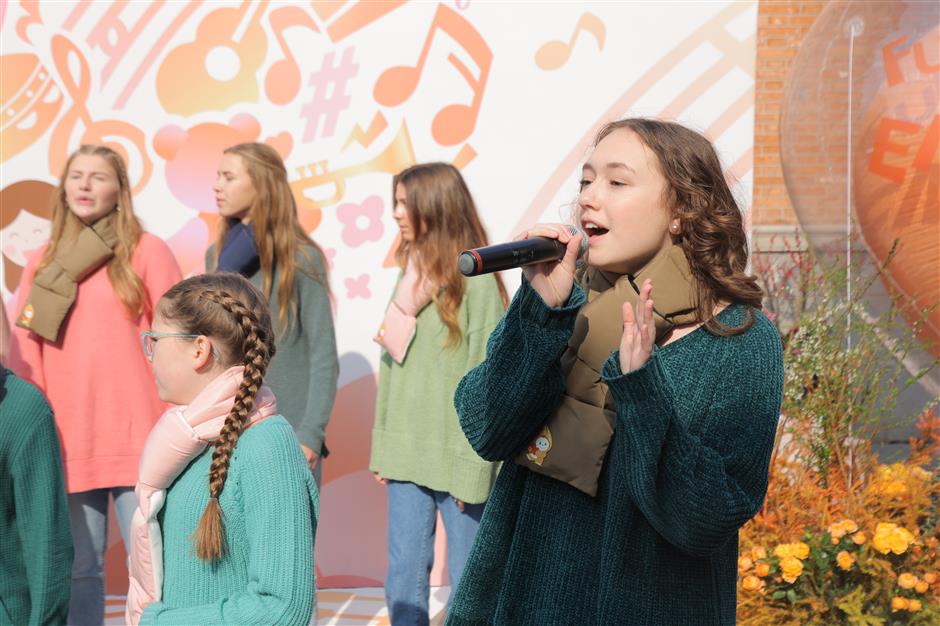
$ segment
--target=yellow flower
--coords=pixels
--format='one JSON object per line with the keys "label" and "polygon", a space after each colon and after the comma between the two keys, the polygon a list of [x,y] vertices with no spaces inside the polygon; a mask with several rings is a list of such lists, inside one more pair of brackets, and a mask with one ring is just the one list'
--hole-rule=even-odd
{"label": "yellow flower", "polygon": [[764,581],[757,577],[752,575],[748,575],[743,579],[742,584],[743,589],[747,591],[756,591],[761,589],[765,585]]}
{"label": "yellow flower", "polygon": [[899,555],[905,552],[914,539],[913,535],[907,530],[892,523],[879,523],[876,528],[875,534],[872,540],[872,545],[875,549],[883,554],[890,552]]}
{"label": "yellow flower", "polygon": [[847,519],[830,525],[828,529],[833,539],[833,543],[837,543],[844,535],[856,532],[858,528],[857,524],[852,519]]}
{"label": "yellow flower", "polygon": [[892,612],[896,612],[900,610],[905,610],[909,608],[909,603],[908,599],[903,597],[896,596],[891,599],[891,608]]}
{"label": "yellow flower", "polygon": [[900,574],[897,581],[899,586],[904,589],[908,590],[914,588],[914,587],[918,581],[918,578],[912,574],[906,572]]}
{"label": "yellow flower", "polygon": [[867,538],[864,532],[859,531],[855,533],[851,536],[852,541],[857,545],[861,545],[866,542]]}
{"label": "yellow flower", "polygon": [[776,546],[773,552],[773,555],[781,559],[792,556],[792,544],[781,544]]}
{"label": "yellow flower", "polygon": [[793,583],[801,574],[803,570],[803,562],[794,556],[787,556],[782,558],[780,562],[783,580],[789,583]]}
{"label": "yellow flower", "polygon": [[919,580],[915,585],[915,591],[921,594],[925,593],[929,588],[929,584],[924,580]]}
{"label": "yellow flower", "polygon": [[802,542],[796,542],[798,543],[792,544],[793,548],[793,555],[799,559],[804,560],[809,557],[810,550],[809,546]]}
{"label": "yellow flower", "polygon": [[738,569],[739,573],[743,573],[747,571],[752,567],[753,563],[751,559],[747,556],[743,556],[738,558]]}
{"label": "yellow flower", "polygon": [[838,565],[842,570],[847,571],[851,569],[856,561],[856,557],[848,552],[843,550],[838,553],[836,558]]}
{"label": "yellow flower", "polygon": [[755,569],[755,574],[760,577],[766,577],[770,572],[770,564],[765,562],[761,562],[756,564]]}
{"label": "yellow flower", "polygon": [[910,599],[908,602],[908,611],[912,612],[916,612],[921,610],[922,606],[921,602],[916,599]]}
{"label": "yellow flower", "polygon": [[751,559],[755,561],[762,559],[767,559],[767,554],[766,549],[762,546],[754,546],[751,548],[750,555]]}

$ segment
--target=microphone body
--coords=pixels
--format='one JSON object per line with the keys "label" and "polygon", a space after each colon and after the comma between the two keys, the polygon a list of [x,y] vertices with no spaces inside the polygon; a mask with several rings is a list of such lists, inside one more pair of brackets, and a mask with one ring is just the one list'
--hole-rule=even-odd
{"label": "microphone body", "polygon": [[[458,258],[459,269],[465,276],[473,276],[511,269],[542,262],[562,260],[566,251],[566,245],[555,239],[543,237],[533,237],[533,238],[482,247],[463,251]],[[580,233],[582,237],[578,257],[582,257],[587,248],[587,236],[583,231],[573,226],[568,226],[573,235]]]}

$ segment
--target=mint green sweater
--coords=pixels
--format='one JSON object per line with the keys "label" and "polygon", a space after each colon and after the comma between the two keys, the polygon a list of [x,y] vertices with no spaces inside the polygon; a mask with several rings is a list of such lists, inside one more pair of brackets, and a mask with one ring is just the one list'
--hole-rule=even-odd
{"label": "mint green sweater", "polygon": [[465,293],[457,316],[463,335],[461,343],[453,349],[445,348],[447,329],[432,302],[417,315],[416,333],[401,366],[383,351],[379,371],[379,383],[372,440],[370,470],[387,479],[411,482],[438,491],[445,492],[467,503],[481,503],[487,500],[498,469],[498,464],[484,461],[470,446],[460,428],[453,402],[454,390],[463,375],[483,360],[487,338],[504,313],[496,279],[490,275],[464,279]]}
{"label": "mint green sweater", "polygon": [[53,415],[48,403],[38,389],[0,366],[0,625],[64,624],[68,612],[73,551],[60,447]]}
{"label": "mint green sweater", "polygon": [[[780,336],[766,317],[754,311],[754,324],[742,334],[721,338],[701,328],[655,352],[642,368],[622,375],[617,351],[610,356],[601,373],[616,406],[616,428],[601,472],[597,498],[512,462],[504,464],[488,504],[448,616],[447,625],[710,626],[735,623],[738,529],[760,509],[766,490],[769,464],[782,397],[783,367]],[[509,461],[531,441],[559,402],[565,382],[558,360],[572,332],[577,313],[586,298],[577,286],[565,308],[550,309],[525,282],[489,342],[486,361],[462,379],[455,398],[462,426],[473,447],[486,459]],[[743,320],[745,307],[734,304],[718,315],[720,321],[736,327]]]}
{"label": "mint green sweater", "polygon": [[318,512],[318,493],[290,424],[281,416],[272,416],[242,433],[230,462],[228,476],[219,501],[223,513],[224,531],[224,554],[220,560],[210,563],[196,557],[191,537],[208,502],[208,476],[212,447],[193,461],[168,490],[165,505],[159,515],[163,539],[164,579],[161,601],[146,606],[140,624],[260,624],[307,625],[315,609],[314,539]]}

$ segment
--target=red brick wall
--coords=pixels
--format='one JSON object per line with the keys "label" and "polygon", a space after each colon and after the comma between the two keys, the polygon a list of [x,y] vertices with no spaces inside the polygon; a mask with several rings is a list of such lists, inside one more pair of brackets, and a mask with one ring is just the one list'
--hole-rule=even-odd
{"label": "red brick wall", "polygon": [[755,156],[752,222],[755,227],[795,226],[797,221],[786,190],[781,166],[779,136],[780,115],[788,72],[803,40],[819,14],[826,5],[826,1],[796,0],[761,0],[758,7],[757,53],[755,96]]}

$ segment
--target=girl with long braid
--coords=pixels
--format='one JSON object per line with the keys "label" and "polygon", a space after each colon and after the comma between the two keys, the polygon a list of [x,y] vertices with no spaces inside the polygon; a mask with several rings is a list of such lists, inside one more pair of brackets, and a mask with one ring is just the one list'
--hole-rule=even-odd
{"label": "girl with long braid", "polygon": [[130,577],[126,617],[128,624],[308,624],[315,613],[314,539],[318,509],[317,489],[291,425],[277,413],[276,399],[262,381],[275,350],[275,334],[265,297],[246,279],[231,272],[190,277],[171,288],[157,305],[152,331],[142,333],[144,353],[151,359],[160,398],[177,406],[162,416],[146,440],[136,491],[138,506],[132,522]]}

